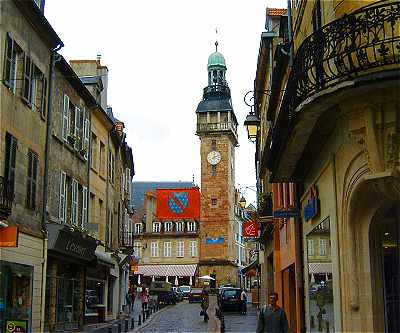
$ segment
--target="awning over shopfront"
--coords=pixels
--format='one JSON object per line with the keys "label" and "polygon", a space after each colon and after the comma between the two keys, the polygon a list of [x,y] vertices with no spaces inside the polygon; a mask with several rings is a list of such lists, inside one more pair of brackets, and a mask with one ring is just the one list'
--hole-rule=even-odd
{"label": "awning over shopfront", "polygon": [[137,271],[133,274],[138,274],[146,276],[153,276],[157,277],[170,276],[178,276],[185,277],[194,276],[197,268],[196,264],[186,265],[139,265]]}
{"label": "awning over shopfront", "polygon": [[331,274],[332,272],[332,263],[309,263],[308,266],[309,270],[309,274],[327,274],[325,273]]}
{"label": "awning over shopfront", "polygon": [[246,275],[247,274],[253,270],[256,270],[257,269],[258,261],[259,260],[255,260],[247,266],[243,268],[242,267],[241,273],[242,275]]}
{"label": "awning over shopfront", "polygon": [[102,251],[98,249],[96,249],[95,253],[98,263],[103,264],[101,265],[107,266],[111,268],[114,268],[116,261],[111,257],[111,253],[107,253]]}

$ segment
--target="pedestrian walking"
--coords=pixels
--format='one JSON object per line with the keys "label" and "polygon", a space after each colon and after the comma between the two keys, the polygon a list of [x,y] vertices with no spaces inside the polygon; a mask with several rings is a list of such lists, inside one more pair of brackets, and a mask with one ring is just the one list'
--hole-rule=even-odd
{"label": "pedestrian walking", "polygon": [[126,302],[128,309],[128,313],[132,312],[131,311],[132,306],[132,302],[131,293],[130,295],[129,290],[126,294]]}
{"label": "pedestrian walking", "polygon": [[278,295],[275,291],[269,294],[268,300],[269,304],[261,309],[258,320],[256,333],[288,333],[288,323],[286,315],[284,310],[277,305]]}
{"label": "pedestrian walking", "polygon": [[148,306],[148,302],[149,298],[147,288],[144,288],[141,294],[141,300],[142,306],[142,310],[147,310]]}
{"label": "pedestrian walking", "polygon": [[247,296],[246,289],[243,289],[240,296],[241,304],[241,313],[244,315],[246,315],[247,311]]}
{"label": "pedestrian walking", "polygon": [[209,319],[209,317],[207,313],[207,310],[209,306],[209,295],[205,285],[203,288],[202,294],[201,307],[201,312],[200,314],[204,317],[204,321],[207,322]]}

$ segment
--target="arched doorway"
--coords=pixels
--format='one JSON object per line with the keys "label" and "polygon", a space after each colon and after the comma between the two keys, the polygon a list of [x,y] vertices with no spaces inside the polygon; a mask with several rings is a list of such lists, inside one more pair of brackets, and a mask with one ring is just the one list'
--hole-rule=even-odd
{"label": "arched doorway", "polygon": [[378,314],[374,319],[380,322],[376,327],[381,327],[386,332],[400,332],[400,229],[400,203],[398,203],[378,212],[374,218],[370,230],[371,271],[373,299],[375,313]]}

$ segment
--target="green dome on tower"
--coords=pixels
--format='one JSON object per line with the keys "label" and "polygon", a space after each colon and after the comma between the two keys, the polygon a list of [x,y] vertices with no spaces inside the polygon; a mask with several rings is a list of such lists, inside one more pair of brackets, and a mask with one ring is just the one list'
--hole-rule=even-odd
{"label": "green dome on tower", "polygon": [[225,59],[223,55],[220,52],[216,51],[209,56],[208,61],[208,68],[217,66],[226,68]]}

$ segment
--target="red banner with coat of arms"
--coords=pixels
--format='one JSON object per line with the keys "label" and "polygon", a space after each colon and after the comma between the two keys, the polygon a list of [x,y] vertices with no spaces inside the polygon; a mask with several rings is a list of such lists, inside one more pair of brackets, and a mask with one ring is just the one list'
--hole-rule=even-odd
{"label": "red banner with coat of arms", "polygon": [[157,200],[157,204],[156,215],[157,219],[198,219],[200,216],[200,192],[199,188],[195,187],[196,188],[182,189],[157,189],[156,192]]}

